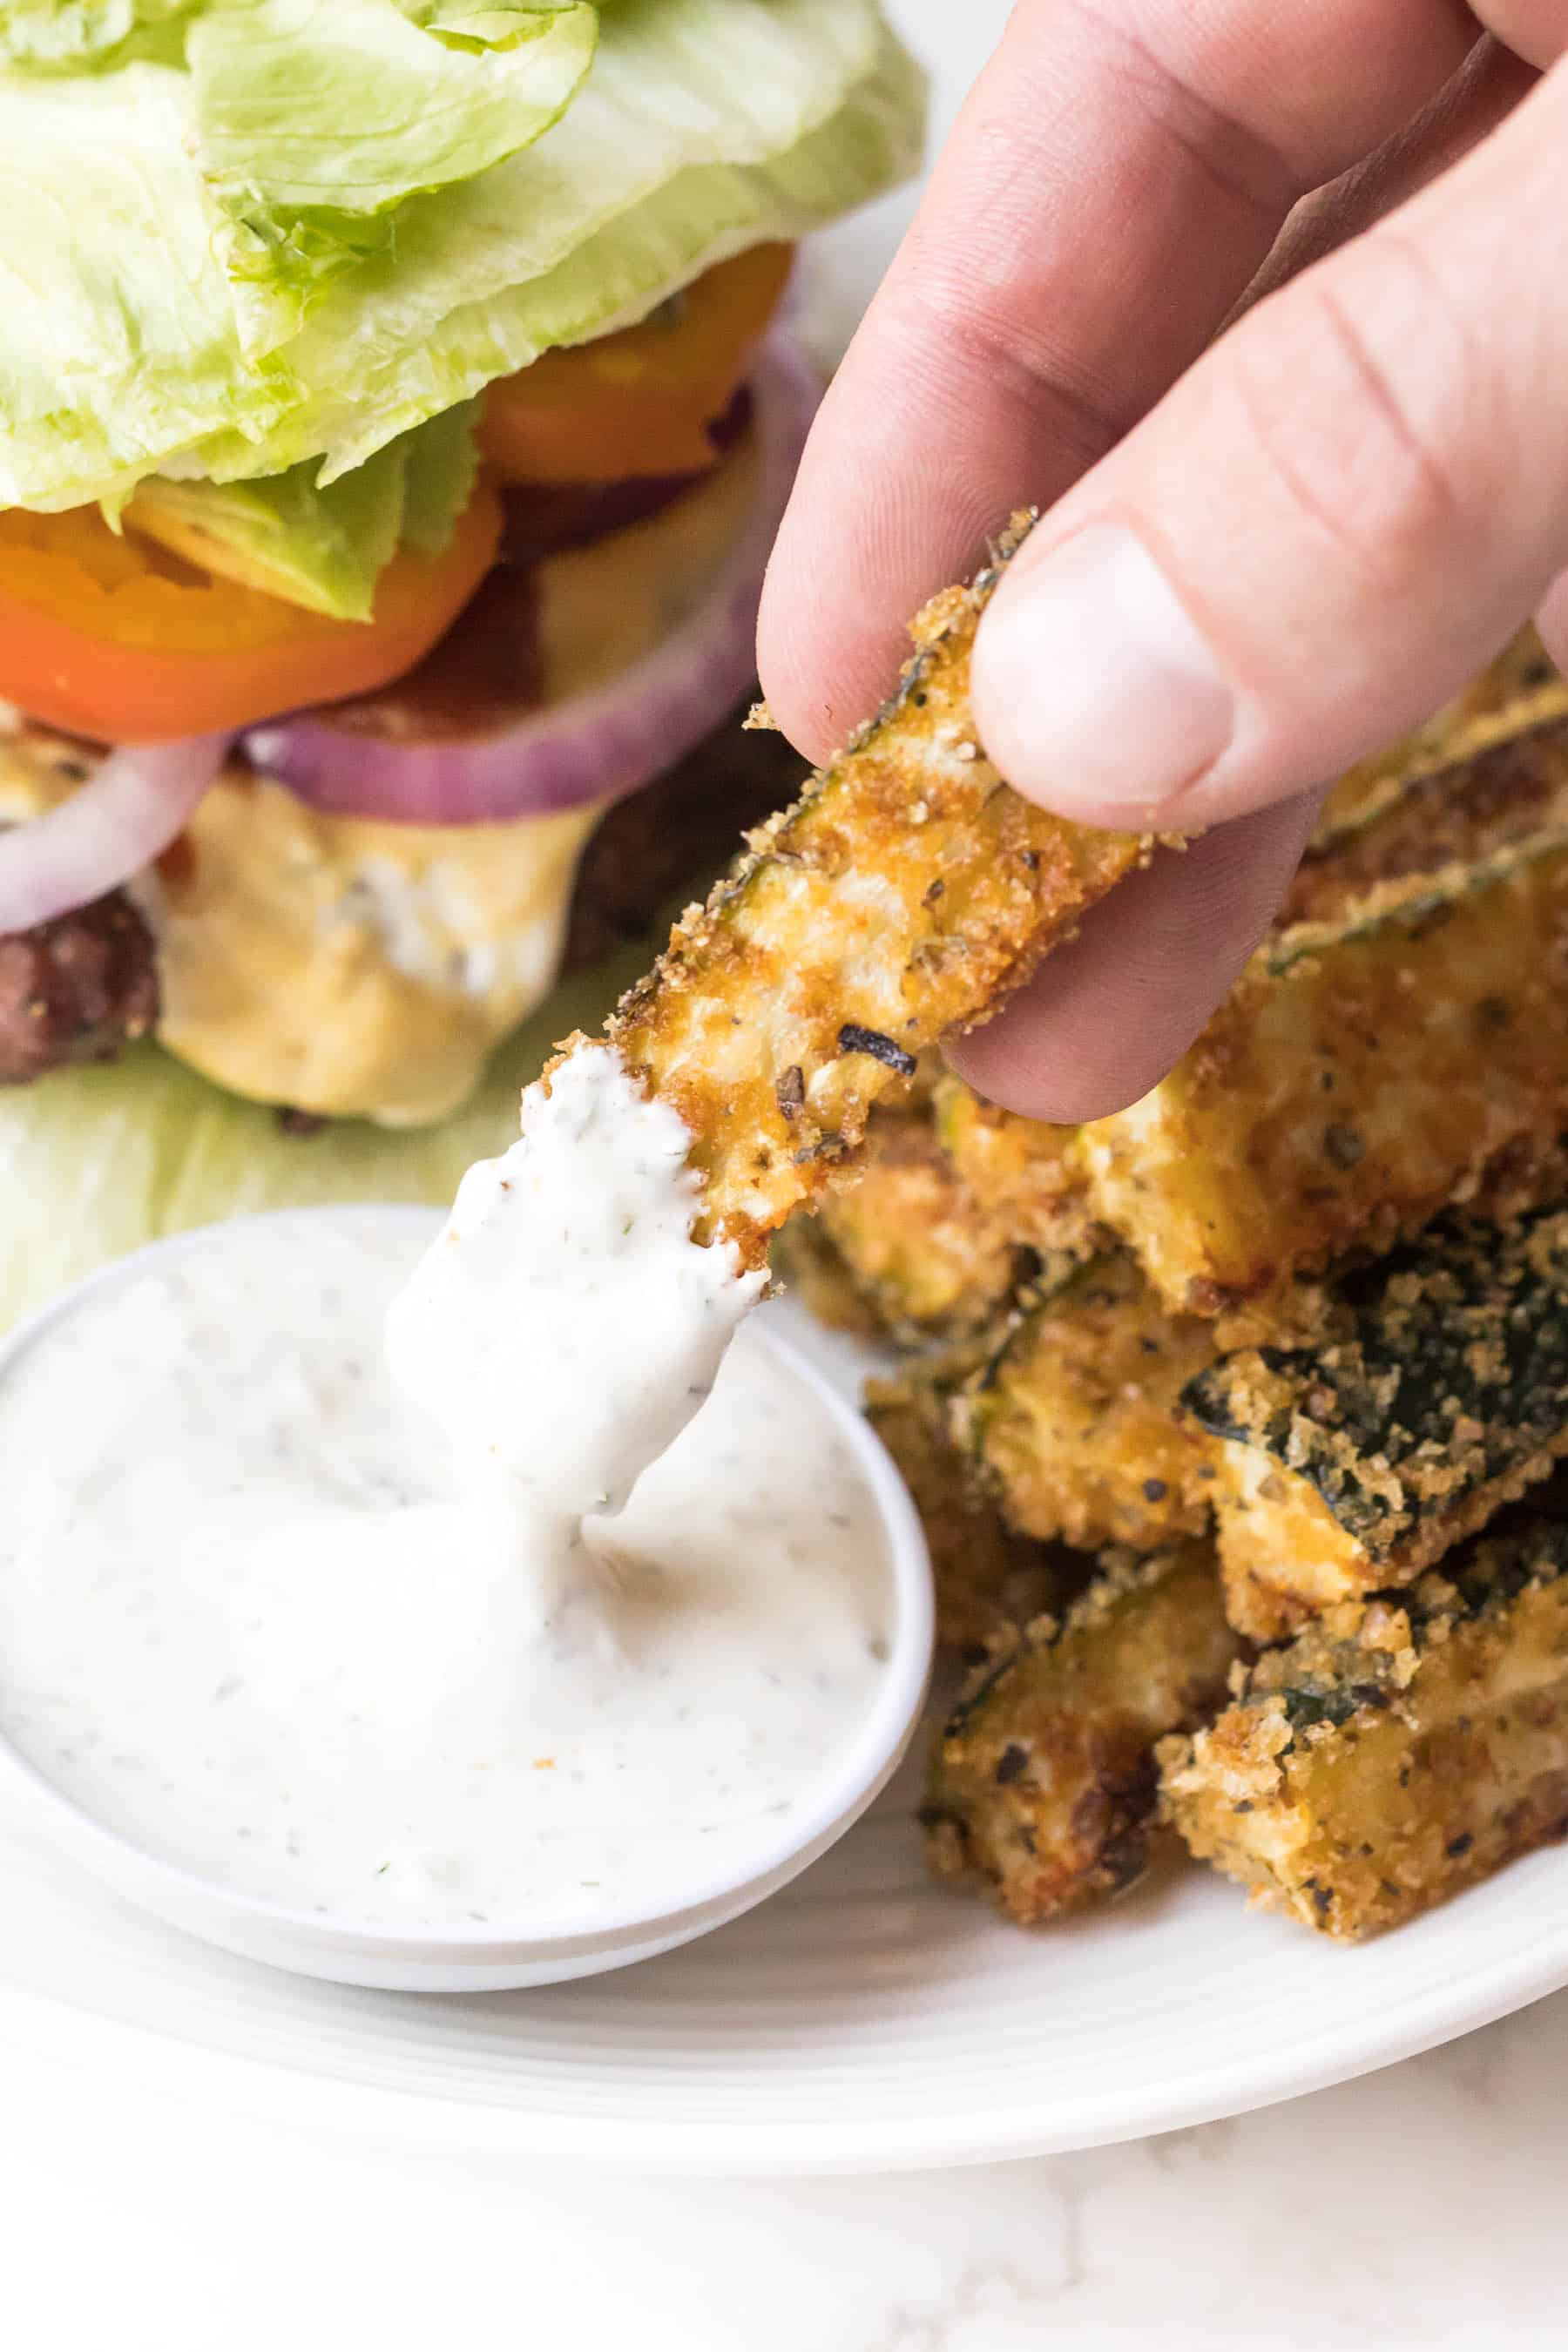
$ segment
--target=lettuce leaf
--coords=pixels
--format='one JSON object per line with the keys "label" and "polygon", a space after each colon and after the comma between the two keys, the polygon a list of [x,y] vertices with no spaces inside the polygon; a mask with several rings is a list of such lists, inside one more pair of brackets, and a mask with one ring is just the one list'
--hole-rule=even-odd
{"label": "lettuce leaf", "polygon": [[326,488],[317,487],[315,464],[308,461],[279,476],[228,485],[148,478],[124,509],[123,522],[205,569],[331,617],[363,621],[372,618],[376,581],[400,542],[405,508],[406,449],[415,436],[391,443],[374,457]]}
{"label": "lettuce leaf", "polygon": [[[361,462],[387,438],[557,345],[579,342],[638,318],[719,259],[763,239],[798,239],[899,182],[919,164],[923,119],[924,77],[865,0],[626,0],[604,18],[594,73],[568,115],[528,153],[441,198],[409,205],[400,216],[396,261],[373,262],[329,293],[288,354],[311,389],[295,410],[258,434],[216,435],[193,457],[220,478],[321,450],[327,478]],[[679,44],[684,79],[672,84],[668,54]],[[731,85],[731,58],[747,61]]]}
{"label": "lettuce leaf", "polygon": [[501,12],[513,28],[502,42],[451,41],[409,19],[395,0],[218,0],[190,21],[187,44],[198,170],[229,224],[228,276],[246,293],[239,305],[242,342],[252,351],[268,350],[298,326],[324,283],[369,255],[395,253],[395,213],[413,197],[475,177],[532,142],[563,112],[588,71],[596,41],[597,11],[589,4]]}
{"label": "lettuce leaf", "polygon": [[[796,236],[886,188],[918,160],[921,82],[871,0],[619,0],[610,8],[473,5],[447,0],[202,0],[154,24],[158,0],[130,0],[131,51],[110,40],[126,9],[44,7],[0,15],[0,193],[8,229],[0,249],[0,503],[50,509],[121,496],[148,471],[231,479],[279,475],[321,457],[329,479],[545,349],[624,323],[746,243]],[[51,18],[78,71],[29,70],[16,41]],[[153,31],[179,52],[138,53]]]}
{"label": "lettuce leaf", "polygon": [[538,1074],[555,1040],[578,1026],[594,1031],[647,964],[650,947],[641,942],[566,984],[501,1050],[481,1088],[459,1115],[434,1129],[393,1131],[358,1121],[336,1122],[309,1137],[286,1134],[274,1111],[228,1095],[151,1044],[132,1049],[115,1064],[62,1071],[26,1087],[0,1089],[0,1197],[5,1202],[5,1246],[0,1257],[0,1330],[102,1263],[164,1234],[237,1213],[317,1202],[394,1201],[447,1204],[467,1165],[515,1139],[521,1088]]}
{"label": "lettuce leaf", "polygon": [[426,557],[441,554],[449,543],[458,520],[468,504],[478,474],[479,457],[475,434],[477,405],[465,402],[448,409],[392,445],[405,451],[401,542]]}
{"label": "lettuce leaf", "polygon": [[509,48],[547,28],[543,20],[560,12],[563,0],[513,0],[513,5],[477,5],[477,0],[397,0],[405,14],[423,29],[459,47]]}
{"label": "lettuce leaf", "polygon": [[133,42],[138,52],[178,57],[164,36],[189,11],[196,0],[0,0],[0,66],[16,66],[37,71],[68,72],[96,68],[112,56],[122,61]]}
{"label": "lettuce leaf", "polygon": [[172,68],[140,60],[109,72],[55,77],[0,72],[0,505],[72,506],[129,488],[163,456],[212,430],[214,419],[244,412],[254,433],[280,419],[304,389],[283,362],[267,358],[247,363],[239,346],[236,307],[220,257],[222,226],[193,165],[189,77]]}
{"label": "lettuce leaf", "polygon": [[226,484],[150,476],[137,488],[119,520],[207,570],[337,619],[370,621],[380,572],[401,543],[428,556],[442,552],[472,491],[478,466],[472,404],[463,404],[391,442],[363,464],[324,486],[318,481],[318,463],[309,459],[279,476]]}

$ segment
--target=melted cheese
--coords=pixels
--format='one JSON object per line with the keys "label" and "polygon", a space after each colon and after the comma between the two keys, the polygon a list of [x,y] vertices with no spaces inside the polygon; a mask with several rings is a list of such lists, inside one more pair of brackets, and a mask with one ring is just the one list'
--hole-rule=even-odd
{"label": "melted cheese", "polygon": [[[162,1043],[206,1076],[244,1096],[330,1117],[362,1116],[391,1127],[433,1122],[461,1106],[495,1045],[538,1005],[555,982],[578,858],[603,810],[597,805],[508,825],[425,827],[319,814],[277,782],[234,766],[209,790],[172,856],[134,887],[158,940]],[[547,700],[559,703],[614,679],[684,619],[723,563],[752,509],[756,455],[748,436],[705,480],[660,514],[539,565],[540,663]],[[79,747],[19,725],[0,705],[0,819],[16,821],[52,804],[83,779],[85,756]]]}
{"label": "melted cheese", "polygon": [[[163,1009],[156,1034],[166,1047],[233,1092],[329,1116],[364,1116],[391,1126],[433,1121],[458,1108],[478,1079],[489,1052],[546,995],[555,978],[577,859],[602,811],[596,805],[519,825],[419,827],[320,815],[278,783],[231,766],[208,791],[172,855],[132,887],[156,935]],[[0,712],[0,822],[19,822],[55,804],[86,777],[92,754]]]}
{"label": "melted cheese", "polygon": [[479,1077],[490,1049],[546,995],[555,978],[577,857],[600,813],[596,805],[520,825],[427,828],[319,815],[275,781],[230,771],[199,804],[176,856],[138,890],[158,940],[163,999],[161,1042],[211,1078],[244,1095],[328,1116],[364,1116],[391,1126],[434,1121],[458,1107]]}

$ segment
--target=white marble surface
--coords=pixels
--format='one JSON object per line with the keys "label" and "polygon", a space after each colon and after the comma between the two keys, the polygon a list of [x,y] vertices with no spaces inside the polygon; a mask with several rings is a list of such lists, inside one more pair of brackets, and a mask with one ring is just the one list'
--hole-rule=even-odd
{"label": "white marble surface", "polygon": [[957,2173],[775,2183],[640,2179],[399,2152],[235,2122],[220,2131],[173,2105],[145,2113],[102,2102],[89,2082],[8,2056],[0,2166],[0,2298],[5,2343],[19,2352],[1019,2352],[1152,2345],[1237,2352],[1264,2340],[1282,2352],[1560,2347],[1565,2338],[1560,2263],[1568,2056],[1568,1994],[1439,2052],[1341,2089],[1232,2122],[1099,2152]]}

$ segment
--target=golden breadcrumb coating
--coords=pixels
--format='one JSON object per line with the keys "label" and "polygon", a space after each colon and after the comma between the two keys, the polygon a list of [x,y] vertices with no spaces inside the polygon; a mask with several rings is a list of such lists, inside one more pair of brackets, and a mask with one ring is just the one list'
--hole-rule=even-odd
{"label": "golden breadcrumb coating", "polygon": [[1447,1206],[1486,1196],[1499,1209],[1548,1197],[1563,1178],[1559,1136],[1568,1119],[1568,828],[1533,835],[1478,863],[1377,889],[1330,924],[1296,926],[1261,949],[1183,1062],[1135,1106],[1081,1132],[1093,1211],[1131,1247],[1162,1296],[1178,1308],[1215,1314],[1348,1248],[1382,1249]]}
{"label": "golden breadcrumb coating", "polygon": [[934,1752],[922,1815],[931,1865],[941,1876],[977,1881],[1017,1921],[1030,1924],[1128,1885],[1143,1868],[1158,1796],[1153,1746],[1162,1736],[1199,1722],[1221,1704],[1240,1644],[1224,1618],[1212,1549],[1199,1540],[1141,1559],[1112,1554],[1059,1626],[1048,1619],[1026,1629],[1022,1647],[981,1675],[952,1717]]}
{"label": "golden breadcrumb coating", "polygon": [[1334,1937],[1352,1939],[1404,1921],[1568,1828],[1568,1526],[1521,1508],[1407,1592],[1334,1608],[1287,1648],[1269,1651],[1238,1677],[1234,1700],[1210,1727],[1161,1744],[1163,1809],[1193,1852],[1251,1890],[1254,1900]]}
{"label": "golden breadcrumb coating", "polygon": [[916,1366],[902,1377],[868,1383],[867,1415],[903,1475],[922,1522],[932,1560],[940,1643],[962,1654],[994,1655],[1014,1645],[1022,1626],[1069,1596],[1079,1564],[1058,1548],[1017,1534],[1005,1527],[994,1503],[977,1489],[945,1426],[947,1395],[969,1366],[967,1355],[955,1354]]}
{"label": "golden breadcrumb coating", "polygon": [[1091,1261],[1037,1305],[1021,1307],[1001,1347],[952,1400],[952,1424],[1010,1526],[1040,1538],[1058,1538],[1086,1549],[1121,1543],[1146,1550],[1205,1528],[1210,1517],[1218,1447],[1178,1406],[1184,1385],[1215,1358],[1215,1326],[1202,1318],[1172,1314],[1156,1297],[1130,1257],[1121,1255]]}
{"label": "golden breadcrumb coating", "polygon": [[1401,781],[1376,806],[1320,831],[1310,845],[1282,904],[1278,929],[1306,920],[1331,920],[1373,887],[1416,874],[1433,874],[1455,864],[1473,864],[1530,834],[1568,823],[1568,719],[1559,716],[1457,755],[1450,761]]}
{"label": "golden breadcrumb coating", "polygon": [[874,1321],[899,1343],[917,1343],[926,1336],[956,1336],[980,1328],[994,1317],[1038,1260],[997,1221],[986,1215],[953,1168],[925,1114],[879,1108],[868,1124],[863,1159],[850,1184],[825,1195],[818,1213],[818,1226],[834,1246],[849,1283],[871,1310]]}
{"label": "golden breadcrumb coating", "polygon": [[1548,1472],[1568,1447],[1568,1210],[1539,1213],[1509,1227],[1447,1222],[1378,1265],[1349,1270],[1324,1289],[1324,1335],[1311,1343],[1245,1347],[1226,1354],[1187,1384],[1183,1402],[1220,1444],[1215,1492],[1224,1574],[1232,1618],[1257,1639],[1279,1639],[1314,1609],[1411,1580]]}
{"label": "golden breadcrumb coating", "polygon": [[1013,793],[979,750],[968,706],[969,662],[976,624],[1000,573],[996,565],[934,599],[913,625],[916,650],[896,697],[789,810],[752,835],[750,850],[703,906],[684,915],[654,971],[626,997],[607,1034],[635,1076],[681,1115],[693,1136],[691,1163],[705,1182],[696,1239],[732,1242],[745,1267],[763,1263],[769,1235],[792,1212],[814,1204],[860,1145],[871,1105],[913,1075],[918,1056],[949,1030],[983,1020],[1109,889],[1152,854],[1152,838],[1095,831],[1059,820]]}

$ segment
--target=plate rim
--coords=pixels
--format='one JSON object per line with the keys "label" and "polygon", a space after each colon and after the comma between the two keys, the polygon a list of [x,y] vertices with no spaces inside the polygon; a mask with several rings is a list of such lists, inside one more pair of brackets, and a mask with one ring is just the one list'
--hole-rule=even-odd
{"label": "plate rim", "polygon": [[118,2076],[123,2087],[286,2127],[324,2129],[437,2154],[484,2155],[673,2177],[782,2179],[950,2169],[1081,2151],[1186,2129],[1261,2110],[1384,2070],[1510,2016],[1568,1987],[1568,1934],[1548,1946],[1503,1955],[1432,1987],[1391,2032],[1377,2030],[1390,2013],[1377,2011],[1359,2038],[1335,2025],[1289,2047],[1271,2069],[1249,2061],[1202,2067],[1147,2097],[1134,2089],[1097,2104],[1079,2097],[1053,2116],[1046,2107],[940,2123],[880,2115],[826,2126],[816,2122],[642,2122],[633,2116],[579,2116],[478,2103],[420,2089],[364,2084],[342,2073],[213,2047],[157,2025],[110,2016],[48,1991],[11,1985],[0,2005],[0,2046],[21,2043],[69,2067]]}

